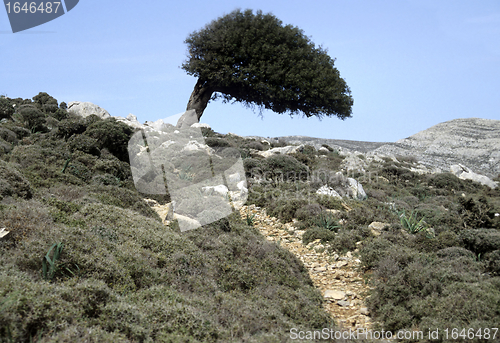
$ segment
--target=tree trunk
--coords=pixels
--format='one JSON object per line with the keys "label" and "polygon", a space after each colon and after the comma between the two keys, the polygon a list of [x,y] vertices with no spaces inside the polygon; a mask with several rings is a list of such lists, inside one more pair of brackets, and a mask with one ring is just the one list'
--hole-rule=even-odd
{"label": "tree trunk", "polygon": [[209,84],[198,79],[198,80],[188,102],[186,110],[188,111],[194,109],[196,113],[198,120],[199,121],[207,105],[213,94],[214,90]]}

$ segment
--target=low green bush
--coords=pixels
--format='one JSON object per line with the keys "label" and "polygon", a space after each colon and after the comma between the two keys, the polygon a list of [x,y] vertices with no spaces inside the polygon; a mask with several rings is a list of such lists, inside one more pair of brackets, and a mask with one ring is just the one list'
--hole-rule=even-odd
{"label": "low green bush", "polygon": [[290,155],[274,155],[262,160],[260,164],[261,172],[261,177],[267,182],[275,183],[305,180],[307,180],[309,173],[309,168]]}
{"label": "low green bush", "polygon": [[100,149],[106,148],[107,149],[120,160],[128,162],[129,157],[128,154],[128,143],[134,131],[131,127],[123,123],[117,121],[113,118],[108,118],[108,119],[96,121],[88,125],[85,132],[86,135],[97,140]]}
{"label": "low green bush", "polygon": [[315,240],[320,239],[322,243],[328,243],[334,241],[336,237],[335,232],[329,230],[322,227],[316,227],[318,226],[307,229],[306,231],[302,236],[302,241],[304,245],[306,245],[311,242]]}
{"label": "low green bush", "polygon": [[8,196],[18,196],[22,198],[28,199],[32,197],[32,191],[31,186],[29,182],[19,171],[15,166],[0,159],[0,198]]}

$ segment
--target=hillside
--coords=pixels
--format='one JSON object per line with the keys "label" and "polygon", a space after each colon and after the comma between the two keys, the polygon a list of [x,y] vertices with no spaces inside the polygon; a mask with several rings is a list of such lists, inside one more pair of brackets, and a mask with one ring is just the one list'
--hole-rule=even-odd
{"label": "hillside", "polygon": [[478,173],[494,178],[500,174],[500,120],[493,120],[474,118],[457,119],[441,123],[396,142],[370,142],[316,138],[301,136],[285,136],[276,138],[292,144],[308,144],[313,146],[317,149],[323,144],[345,151],[386,155],[412,156],[421,163],[432,168],[439,168],[443,171],[449,171],[450,166],[456,164],[463,164]]}
{"label": "hillside", "polygon": [[[145,156],[145,164],[157,158],[149,141],[129,147],[130,138],[140,129],[124,124],[131,119],[71,114],[65,105],[43,92],[29,100],[0,97],[0,310],[0,342],[292,342],[291,329],[311,334],[325,328],[341,331],[370,322],[377,331],[422,333],[420,338],[408,342],[478,342],[499,340],[496,331],[500,318],[500,189],[449,174],[423,172],[414,157],[373,153],[385,146],[412,146],[437,159],[462,151],[451,137],[461,137],[479,150],[476,159],[487,157],[497,160],[486,141],[496,143],[496,122],[492,131],[479,119],[470,133],[462,131],[471,121],[444,124],[441,135],[435,126],[402,143],[326,142],[315,139],[307,141],[317,145],[284,146],[282,141],[271,141],[221,134],[203,125],[200,129],[204,143],[164,141],[176,154],[176,164],[164,162],[161,173],[144,173],[138,182],[164,181],[165,174],[176,178],[177,185],[193,185],[179,190],[190,210],[187,220],[196,221],[194,215],[210,219],[201,227],[181,232],[181,217],[156,211],[151,204],[172,209],[173,194],[138,193],[129,161],[136,156]],[[246,212],[235,212],[221,219],[200,204],[218,191],[227,199],[232,199],[226,185],[245,179],[240,191],[246,194]],[[227,161],[218,154],[229,151],[228,156],[241,156],[244,175],[229,174],[221,183],[197,189],[198,180],[205,180]],[[206,152],[211,156],[211,172],[192,168],[194,160],[176,152]],[[429,331],[450,332],[451,328],[464,328],[468,334],[429,340]],[[438,140],[457,149],[438,150]],[[346,170],[345,163],[362,164],[362,168]],[[181,136],[192,131],[172,132]]]}

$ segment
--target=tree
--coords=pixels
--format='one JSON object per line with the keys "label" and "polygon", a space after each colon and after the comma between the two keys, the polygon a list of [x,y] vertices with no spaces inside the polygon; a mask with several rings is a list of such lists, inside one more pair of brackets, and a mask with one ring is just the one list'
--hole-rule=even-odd
{"label": "tree", "polygon": [[33,97],[33,101],[39,109],[40,109],[48,113],[54,113],[58,108],[58,104],[57,100],[45,92],[39,92],[39,94]]}
{"label": "tree", "polygon": [[249,107],[258,106],[261,111],[265,108],[281,114],[286,113],[290,115],[302,114],[308,117],[336,116],[342,119],[351,117],[353,101],[349,88],[334,66],[334,59],[330,58],[325,50],[320,47],[316,47],[300,29],[289,25],[283,26],[282,22],[271,14],[262,14],[261,10],[254,14],[252,10],[236,10],[210,23],[200,30],[191,33],[185,41],[188,46],[189,58],[181,67],[188,73],[198,78],[188,103],[187,110],[195,110],[199,121],[209,101],[221,98],[226,102],[241,102]]}
{"label": "tree", "polygon": [[10,118],[14,113],[15,112],[14,107],[14,103],[8,98],[1,94],[0,99],[0,119],[5,118]]}

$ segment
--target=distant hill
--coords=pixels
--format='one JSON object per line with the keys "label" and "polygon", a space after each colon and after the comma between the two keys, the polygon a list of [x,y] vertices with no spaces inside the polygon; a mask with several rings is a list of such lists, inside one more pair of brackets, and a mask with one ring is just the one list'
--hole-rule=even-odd
{"label": "distant hill", "polygon": [[353,141],[345,140],[325,139],[302,136],[287,136],[274,138],[283,140],[291,144],[309,144],[318,148],[325,144],[340,150],[389,155],[413,156],[421,163],[428,166],[439,168],[443,171],[447,171],[452,164],[462,164],[481,174],[494,178],[500,174],[500,120],[494,120],[475,118],[466,118],[464,119],[456,119],[438,124],[409,137],[393,143]]}

